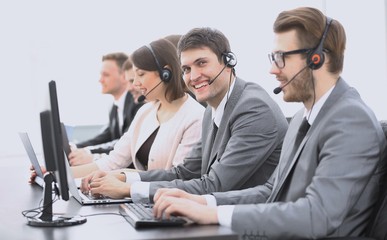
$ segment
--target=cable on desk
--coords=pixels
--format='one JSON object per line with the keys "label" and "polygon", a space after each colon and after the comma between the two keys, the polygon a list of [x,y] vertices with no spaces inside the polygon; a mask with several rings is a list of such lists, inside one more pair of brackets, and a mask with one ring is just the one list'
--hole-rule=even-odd
{"label": "cable on desk", "polygon": [[[42,198],[39,202],[39,206],[38,207],[26,210],[24,210],[21,212],[23,216],[30,219],[30,218],[34,218],[44,211],[46,209],[51,206],[58,200],[59,200],[59,192],[57,191],[55,191],[55,193],[54,197],[51,202],[45,205],[41,205],[43,201],[43,199]],[[34,215],[30,215],[30,214],[34,213]]]}

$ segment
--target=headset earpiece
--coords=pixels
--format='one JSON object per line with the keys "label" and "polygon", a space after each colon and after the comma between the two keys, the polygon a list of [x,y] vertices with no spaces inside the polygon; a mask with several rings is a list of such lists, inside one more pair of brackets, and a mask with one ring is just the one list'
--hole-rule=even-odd
{"label": "headset earpiece", "polygon": [[226,66],[230,68],[234,68],[236,66],[237,62],[237,60],[235,54],[231,52],[224,52],[226,53],[222,53],[222,55],[223,61]]}
{"label": "headset earpiece", "polygon": [[165,82],[169,82],[170,81],[172,77],[172,73],[170,69],[163,67],[165,68],[162,68],[155,54],[151,45],[150,44],[148,45],[144,45],[148,48],[152,55],[155,61],[156,65],[157,66],[160,77],[161,80]]}
{"label": "headset earpiece", "polygon": [[312,51],[308,56],[308,61],[307,63],[309,67],[310,68],[314,70],[319,69],[323,64],[325,60],[324,54],[322,52],[318,51]]}
{"label": "headset earpiece", "polygon": [[325,57],[323,51],[323,45],[328,31],[332,21],[332,19],[328,17],[326,17],[326,25],[323,34],[319,43],[315,49],[314,49],[308,54],[307,59],[307,65],[313,70],[319,69],[324,63],[325,59]]}

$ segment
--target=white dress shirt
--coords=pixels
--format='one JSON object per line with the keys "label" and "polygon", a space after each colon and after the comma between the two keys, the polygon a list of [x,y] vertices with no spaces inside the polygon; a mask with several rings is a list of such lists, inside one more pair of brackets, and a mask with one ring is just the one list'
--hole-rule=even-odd
{"label": "white dress shirt", "polygon": [[[235,205],[223,205],[217,207],[217,214],[218,220],[220,225],[224,226],[231,227],[233,211],[235,207]],[[307,119],[309,124],[312,125],[322,107],[333,90],[334,86],[329,90],[314,104],[312,109],[310,110],[312,111],[307,111],[307,109],[305,109],[304,116],[308,118]],[[217,206],[216,198],[212,195],[202,195],[205,197],[208,206],[213,207]]]}

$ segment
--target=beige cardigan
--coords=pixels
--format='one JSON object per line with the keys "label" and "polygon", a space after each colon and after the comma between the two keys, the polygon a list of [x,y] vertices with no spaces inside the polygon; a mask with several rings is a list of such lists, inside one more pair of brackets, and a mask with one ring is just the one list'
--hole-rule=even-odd
{"label": "beige cardigan", "polygon": [[108,154],[95,162],[102,171],[114,170],[128,167],[133,162],[136,169],[140,170],[144,170],[144,166],[135,158],[137,152],[142,145],[157,128],[160,127],[149,153],[148,170],[155,169],[168,169],[181,163],[195,144],[200,140],[202,127],[201,128],[204,107],[191,97],[189,95],[188,98],[175,115],[168,121],[160,125],[157,119],[157,110],[159,106],[160,102],[150,102],[145,104],[139,109],[128,130],[119,140],[115,145],[114,150]]}

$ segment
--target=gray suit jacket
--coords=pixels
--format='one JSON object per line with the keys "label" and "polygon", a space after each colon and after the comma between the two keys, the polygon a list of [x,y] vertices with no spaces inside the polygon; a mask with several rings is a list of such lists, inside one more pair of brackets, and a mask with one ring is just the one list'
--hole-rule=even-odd
{"label": "gray suit jacket", "polygon": [[281,110],[264,89],[256,84],[237,78],[233,90],[230,95],[214,142],[209,140],[212,127],[211,107],[207,107],[204,115],[202,127],[202,141],[197,144],[183,163],[169,170],[157,170],[139,173],[142,181],[153,181],[150,185],[150,199],[153,200],[153,195],[158,188],[165,187],[175,187],[191,193],[204,194],[216,191],[224,191],[247,188],[265,183],[271,175],[278,163],[283,140],[288,126],[286,119]]}
{"label": "gray suit jacket", "polygon": [[[303,116],[303,110],[297,113],[292,120],[285,138],[279,165],[266,184],[253,188],[225,193],[213,193],[219,205],[232,204],[255,204],[253,205],[237,205],[233,211],[232,220],[232,228],[241,234],[263,235],[271,239],[289,239],[316,238],[326,236],[357,236],[362,234],[378,194],[378,184],[381,173],[380,169],[385,152],[386,140],[380,125],[373,113],[363,102],[356,90],[350,87],[340,78],[331,94],[321,109],[314,122],[298,149],[293,159],[288,158],[293,147],[293,143]],[[286,176],[285,181],[278,181],[283,172]],[[286,161],[291,161],[290,167],[285,169]]]}

